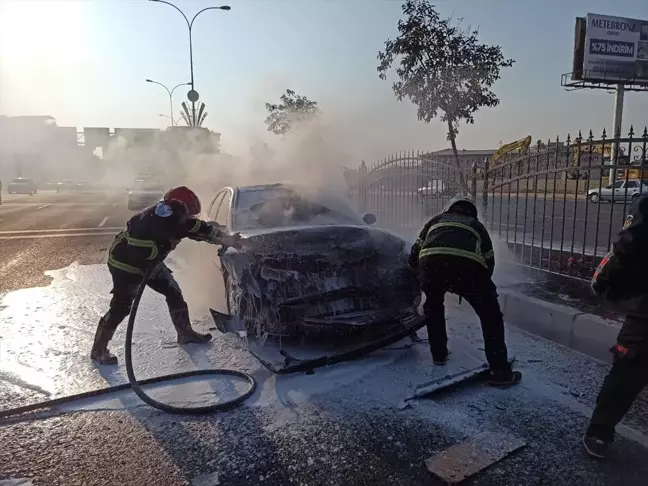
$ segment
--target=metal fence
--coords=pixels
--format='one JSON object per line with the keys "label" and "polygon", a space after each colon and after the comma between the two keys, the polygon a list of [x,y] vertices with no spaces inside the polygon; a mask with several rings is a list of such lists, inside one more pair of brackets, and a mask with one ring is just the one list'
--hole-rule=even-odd
{"label": "metal fence", "polygon": [[648,190],[648,168],[647,159],[648,129],[637,135],[632,128],[627,137],[608,138],[605,132],[597,139],[590,133],[584,138],[579,132],[578,137],[539,143],[525,156],[508,156],[492,166],[488,159],[467,169],[458,167],[455,163],[437,160],[430,152],[404,152],[384,159],[369,167],[362,164],[359,168],[345,170],[349,196],[361,212],[375,213],[379,225],[411,237],[419,231],[425,221],[442,210],[447,201],[457,193],[468,194],[477,202],[481,217],[495,241],[499,240],[509,251],[499,252],[510,262],[546,272],[588,280],[621,228],[630,203]]}

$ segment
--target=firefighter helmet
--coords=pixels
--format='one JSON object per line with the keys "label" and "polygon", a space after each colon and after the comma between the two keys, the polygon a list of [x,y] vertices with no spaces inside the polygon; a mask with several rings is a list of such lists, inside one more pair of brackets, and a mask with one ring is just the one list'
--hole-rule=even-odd
{"label": "firefighter helmet", "polygon": [[197,216],[201,211],[201,204],[199,198],[192,190],[185,186],[179,186],[169,190],[164,196],[163,200],[165,204],[172,205],[177,204],[181,205],[186,214],[190,216]]}

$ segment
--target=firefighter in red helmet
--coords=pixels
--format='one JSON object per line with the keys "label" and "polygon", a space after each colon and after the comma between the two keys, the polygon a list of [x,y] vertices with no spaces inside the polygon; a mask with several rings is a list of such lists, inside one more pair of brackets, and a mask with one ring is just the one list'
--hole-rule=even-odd
{"label": "firefighter in red helmet", "polygon": [[137,289],[147,271],[153,269],[148,282],[150,288],[165,296],[173,324],[177,332],[178,344],[203,343],[211,340],[211,335],[198,333],[192,329],[187,305],[170,269],[162,262],[183,238],[238,247],[241,240],[240,234],[226,235],[216,223],[206,222],[196,218],[201,211],[200,200],[194,192],[185,186],[170,189],[157,204],[141,211],[130,219],[123,230],[115,238],[108,253],[108,266],[113,282],[112,297],[109,310],[100,320],[97,328],[91,353],[92,360],[101,365],[117,365],[117,358],[106,348],[118,326],[129,313]]}

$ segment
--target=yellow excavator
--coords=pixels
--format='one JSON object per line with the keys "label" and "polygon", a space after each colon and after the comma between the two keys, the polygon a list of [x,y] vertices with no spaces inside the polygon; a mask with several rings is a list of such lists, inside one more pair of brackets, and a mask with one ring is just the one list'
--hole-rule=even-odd
{"label": "yellow excavator", "polygon": [[490,167],[494,167],[503,156],[509,153],[519,149],[519,154],[523,155],[527,154],[532,140],[532,138],[530,135],[522,139],[500,146],[498,150],[492,155],[490,162]]}

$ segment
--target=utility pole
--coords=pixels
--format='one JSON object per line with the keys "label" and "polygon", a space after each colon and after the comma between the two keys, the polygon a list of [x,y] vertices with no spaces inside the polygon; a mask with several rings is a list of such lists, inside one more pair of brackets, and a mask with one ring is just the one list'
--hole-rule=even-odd
{"label": "utility pole", "polygon": [[198,121],[196,115],[195,103],[199,100],[199,94],[195,89],[194,83],[193,60],[192,29],[195,19],[202,13],[208,10],[220,10],[227,11],[231,10],[231,7],[226,5],[220,6],[207,7],[196,13],[190,21],[181,9],[172,3],[164,0],[148,0],[153,2],[166,4],[174,8],[182,15],[186,22],[189,33],[189,46],[190,68],[191,82],[190,80],[191,89],[187,94],[188,100],[192,103],[191,118],[190,117],[191,126],[197,126]]}

